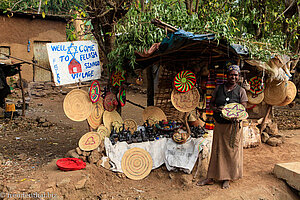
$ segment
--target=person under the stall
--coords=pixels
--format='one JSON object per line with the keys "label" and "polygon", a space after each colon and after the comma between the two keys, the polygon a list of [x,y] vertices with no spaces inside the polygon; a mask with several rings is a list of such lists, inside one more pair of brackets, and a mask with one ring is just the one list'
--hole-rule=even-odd
{"label": "person under the stall", "polygon": [[[239,103],[246,107],[248,99],[246,93],[245,89],[238,85],[240,70],[239,66],[235,65],[228,66],[227,78],[227,82],[224,84],[217,87],[216,88],[213,93],[212,98],[210,105],[211,109],[214,111],[214,115],[215,125],[213,135],[212,151],[207,174],[207,178],[197,183],[198,187],[199,186],[209,185],[214,183],[214,181],[222,181],[222,188],[224,189],[229,188],[231,180],[236,180],[242,178],[243,170],[243,140],[241,126],[239,122],[237,125],[237,129],[235,129],[233,121],[223,118],[221,112],[223,108],[226,104],[233,103]],[[236,137],[233,144],[230,144],[230,140],[233,130],[237,130]]]}

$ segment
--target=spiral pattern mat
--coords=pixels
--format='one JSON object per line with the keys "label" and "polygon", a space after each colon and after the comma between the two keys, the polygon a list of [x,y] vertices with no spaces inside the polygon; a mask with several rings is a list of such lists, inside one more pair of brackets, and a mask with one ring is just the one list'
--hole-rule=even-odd
{"label": "spiral pattern mat", "polygon": [[91,114],[88,118],[88,120],[87,118],[89,124],[93,129],[97,129],[100,124],[102,123],[102,116],[104,111],[103,104],[102,104],[98,102],[94,104],[93,105],[93,110]]}
{"label": "spiral pattern mat", "polygon": [[122,158],[121,164],[122,170],[127,177],[134,180],[140,180],[144,178],[149,175],[152,169],[153,163],[152,158],[149,153],[145,150],[140,148],[135,147],[135,148],[130,149],[125,152]]}
{"label": "spiral pattern mat", "polygon": [[63,108],[65,113],[67,117],[74,121],[83,121],[89,117],[91,115],[93,107],[92,106],[92,102],[90,101],[88,93],[86,91],[79,89],[75,89],[71,91],[66,95],[66,96],[63,103]]}
{"label": "spiral pattern mat", "polygon": [[94,103],[95,103],[99,100],[101,93],[100,85],[98,81],[96,79],[91,85],[89,90],[89,94],[90,100]]}
{"label": "spiral pattern mat", "polygon": [[180,72],[175,76],[174,81],[174,86],[177,91],[182,92],[187,92],[193,88],[196,82],[196,77],[194,73],[188,70],[185,70]]}
{"label": "spiral pattern mat", "polygon": [[263,82],[262,78],[255,76],[253,77],[249,80],[250,89],[249,91],[253,94],[257,95],[262,93],[264,90],[265,86]]}

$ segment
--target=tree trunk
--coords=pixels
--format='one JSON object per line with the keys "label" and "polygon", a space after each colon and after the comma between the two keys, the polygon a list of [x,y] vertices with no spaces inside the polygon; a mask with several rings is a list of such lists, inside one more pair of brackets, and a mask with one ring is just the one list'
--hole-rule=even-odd
{"label": "tree trunk", "polygon": [[147,68],[147,106],[154,106],[154,84],[153,71],[153,67],[152,65]]}

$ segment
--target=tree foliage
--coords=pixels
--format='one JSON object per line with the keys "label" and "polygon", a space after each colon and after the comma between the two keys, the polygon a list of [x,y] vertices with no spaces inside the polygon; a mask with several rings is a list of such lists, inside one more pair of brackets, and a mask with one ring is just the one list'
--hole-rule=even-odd
{"label": "tree foliage", "polygon": [[84,6],[83,2],[80,0],[1,0],[0,5],[0,9],[8,11],[21,12],[28,12],[37,13],[40,7],[41,13],[50,14],[61,14],[59,15],[69,14],[73,10],[77,10],[79,6],[80,7]]}
{"label": "tree foliage", "polygon": [[[157,18],[169,24],[177,27],[197,34],[210,33],[214,33],[217,39],[225,38],[231,43],[241,44],[245,46],[250,50],[251,56],[264,60],[268,60],[273,54],[292,54],[294,55],[299,53],[299,35],[300,31],[299,24],[299,2],[294,1],[292,6],[281,0],[245,0],[241,1],[215,0],[207,0],[199,1],[187,0],[183,1],[173,0],[152,0],[147,3],[138,1],[132,5],[126,16],[115,25],[115,31],[118,35],[114,51],[109,54],[112,66],[120,69],[127,63],[123,61],[130,61],[130,65],[133,69],[135,60],[134,51],[137,50],[142,51],[149,48],[154,42],[159,42],[166,36],[164,30],[160,29],[149,23],[153,18]],[[296,7],[296,11],[288,17],[285,14],[289,11],[288,6]],[[284,25],[288,28],[283,32]]]}
{"label": "tree foliage", "polygon": [[[166,35],[165,31],[156,27],[150,23],[151,19],[157,18],[171,25],[197,34],[210,33],[214,33],[217,39],[225,38],[231,43],[241,44],[249,48],[252,57],[264,60],[268,60],[273,54],[288,54],[297,55],[300,51],[300,1],[294,0],[180,0],[81,0],[41,0],[42,4],[42,10],[47,14],[51,13],[58,14],[73,14],[75,19],[78,15],[74,12],[70,12],[70,10],[79,12],[80,18],[85,17],[91,20],[93,27],[93,34],[98,42],[101,49],[104,53],[105,62],[118,69],[125,67],[134,68],[135,62],[135,57],[134,52],[137,50],[142,51],[149,48],[154,42],[161,42]],[[27,10],[37,11],[40,0],[2,0],[0,8],[10,10],[20,11]],[[72,26],[69,30],[72,32]]]}

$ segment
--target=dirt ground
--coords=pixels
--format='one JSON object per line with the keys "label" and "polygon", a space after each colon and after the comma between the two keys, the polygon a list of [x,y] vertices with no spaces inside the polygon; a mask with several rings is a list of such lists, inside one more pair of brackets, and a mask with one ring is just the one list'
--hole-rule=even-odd
{"label": "dirt ground", "polygon": [[[122,174],[112,172],[102,167],[98,167],[93,164],[88,164],[85,170],[66,172],[59,171],[56,166],[56,160],[63,157],[70,150],[76,148],[80,137],[88,131],[87,122],[74,122],[68,119],[64,114],[62,106],[64,95],[60,94],[42,98],[32,98],[29,108],[26,112],[26,118],[19,117],[14,120],[0,120],[0,167],[0,194],[40,194],[44,193],[53,195],[55,198],[43,198],[47,199],[148,199],[247,199],[300,199],[296,192],[291,189],[285,182],[276,178],[272,173],[273,168],[276,163],[300,161],[300,129],[280,130],[284,137],[284,143],[280,146],[274,147],[262,144],[255,148],[244,149],[244,179],[232,182],[229,190],[222,190],[219,183],[210,186],[198,187],[192,180],[192,175],[188,175],[181,172],[168,172],[164,166],[152,171],[148,177],[139,181],[134,181],[127,178]],[[142,124],[142,109],[127,103],[122,112],[123,119],[135,119],[138,124]],[[138,92],[129,91],[126,96],[130,101],[146,106],[146,95]],[[296,105],[293,111],[292,120],[299,121],[300,106]],[[286,112],[286,108],[275,110],[275,116],[285,116],[280,112]],[[288,121],[281,119],[284,123]],[[296,123],[291,121],[287,123]]]}

